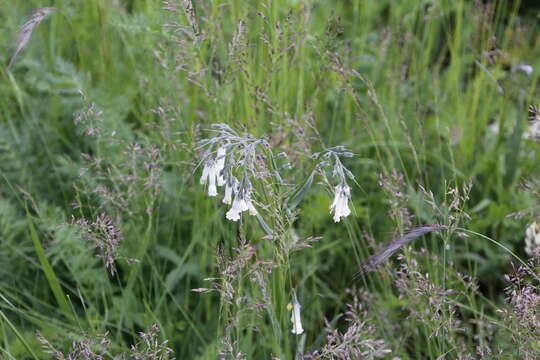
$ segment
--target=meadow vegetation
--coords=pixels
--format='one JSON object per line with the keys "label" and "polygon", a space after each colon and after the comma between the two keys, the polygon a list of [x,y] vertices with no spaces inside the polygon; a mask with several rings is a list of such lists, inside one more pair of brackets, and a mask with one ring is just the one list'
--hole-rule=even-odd
{"label": "meadow vegetation", "polygon": [[462,0],[169,0],[10,0],[0,7],[0,279],[0,359],[540,359],[540,227],[533,221],[538,217],[540,116],[538,83],[540,64],[539,10],[533,2]]}

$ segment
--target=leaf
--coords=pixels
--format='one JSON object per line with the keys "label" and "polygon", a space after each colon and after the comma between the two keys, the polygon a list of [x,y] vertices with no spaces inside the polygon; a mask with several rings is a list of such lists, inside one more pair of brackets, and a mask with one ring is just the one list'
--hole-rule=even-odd
{"label": "leaf", "polygon": [[272,229],[268,226],[260,214],[257,213],[256,216],[257,219],[259,224],[264,232],[268,235],[273,235],[274,233]]}
{"label": "leaf", "polygon": [[37,360],[39,359],[35,353],[33,351],[31,347],[26,341],[24,337],[22,335],[17,329],[14,325],[4,313],[0,310],[0,316],[11,329],[15,335],[21,342],[25,348],[31,355],[33,359]]}
{"label": "leaf", "polygon": [[31,238],[39,261],[45,274],[49,286],[57,302],[61,309],[68,318],[71,318],[71,311],[65,294],[61,287],[59,282],[48,260],[32,220],[28,209],[26,209],[27,220]]}
{"label": "leaf", "polygon": [[519,155],[523,132],[521,124],[521,119],[518,117],[515,124],[514,129],[507,143],[507,146],[505,158],[505,172],[503,182],[504,186],[507,187],[511,185],[513,181],[519,165],[518,157]]}
{"label": "leaf", "polygon": [[312,171],[312,172],[306,181],[300,189],[292,196],[288,202],[288,206],[289,210],[294,210],[307,194],[312,185],[315,174],[315,171]]}

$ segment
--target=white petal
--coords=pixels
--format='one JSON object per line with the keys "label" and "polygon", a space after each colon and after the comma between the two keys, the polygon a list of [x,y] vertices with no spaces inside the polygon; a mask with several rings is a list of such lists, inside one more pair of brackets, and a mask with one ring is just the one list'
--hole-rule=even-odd
{"label": "white petal", "polygon": [[339,187],[340,186],[336,186],[335,191],[335,195],[332,203],[330,207],[331,211],[335,210],[335,205],[336,207],[339,197],[339,192],[340,194]]}
{"label": "white petal", "polygon": [[222,175],[218,175],[217,180],[217,184],[218,186],[222,186],[226,184],[224,177]]}
{"label": "white petal", "polygon": [[298,302],[298,301],[295,295],[293,298],[293,308],[291,316],[291,320],[293,324],[293,328],[291,332],[294,334],[299,335],[303,333],[304,331],[301,321],[301,306]]}
{"label": "white petal", "polygon": [[238,221],[240,218],[240,214],[235,208],[231,208],[226,214],[226,218],[233,221]]}
{"label": "white petal", "polygon": [[208,195],[211,196],[217,196],[216,179],[216,174],[213,168],[211,168],[209,174],[209,182]]}
{"label": "white petal", "polygon": [[228,184],[227,183],[225,190],[225,194],[223,199],[223,203],[227,204],[231,204],[232,200],[232,186],[231,186]]}
{"label": "white petal", "polygon": [[210,168],[206,163],[203,169],[202,175],[200,179],[200,184],[204,185],[205,184],[206,184],[209,174],[210,170]]}
{"label": "white petal", "polygon": [[348,205],[348,198],[344,196],[343,196],[341,200],[340,209],[340,216],[343,217],[349,216],[351,212]]}
{"label": "white petal", "polygon": [[540,234],[536,234],[534,237],[534,242],[535,246],[540,246]]}
{"label": "white petal", "polygon": [[[237,207],[239,212],[242,212],[248,210],[249,208],[246,201],[243,199],[239,199],[237,202]],[[233,202],[233,206],[234,208],[234,204]]]}
{"label": "white petal", "polygon": [[529,65],[523,64],[517,65],[516,69],[522,71],[528,76],[530,76],[533,71],[533,67]]}
{"label": "white petal", "polygon": [[247,204],[250,215],[254,216],[258,214],[257,210],[256,209],[251,201],[252,200],[247,200]]}

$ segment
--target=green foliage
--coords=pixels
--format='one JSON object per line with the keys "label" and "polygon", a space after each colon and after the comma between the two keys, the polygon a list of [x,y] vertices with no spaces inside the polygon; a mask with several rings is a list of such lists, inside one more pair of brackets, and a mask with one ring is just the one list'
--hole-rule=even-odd
{"label": "green foliage", "polygon": [[[0,8],[0,64],[7,65],[18,30],[34,7],[49,5],[59,9],[37,27],[11,69],[0,68],[0,358],[46,358],[34,332],[68,349],[73,337],[109,333],[111,358],[139,340],[138,332],[156,323],[178,359],[240,358],[239,351],[249,359],[294,359],[310,353],[317,359],[340,358],[329,344],[338,344],[350,350],[378,347],[377,343],[350,344],[347,339],[325,332],[327,326],[384,340],[383,356],[410,359],[463,358],[492,343],[510,358],[525,357],[512,338],[520,337],[497,310],[506,308],[503,275],[511,272],[512,252],[526,260],[523,240],[528,218],[507,217],[514,212],[536,210],[536,195],[519,185],[538,176],[538,143],[526,138],[528,109],[537,100],[540,51],[539,25],[515,1],[353,0],[194,1],[194,15],[184,9],[185,1],[172,1],[177,11],[166,11],[160,1],[57,0],[48,2],[14,0]],[[238,224],[225,219],[226,206],[207,196],[199,180],[203,152],[198,144],[215,122],[267,139],[274,154],[285,152],[288,158],[271,163],[270,168],[282,167],[284,188],[264,177],[254,186],[260,194],[260,219],[246,215]],[[352,215],[335,224],[328,210],[333,196],[312,155],[342,144],[356,156],[342,160],[355,176],[351,199]],[[352,280],[368,257],[407,228],[437,223],[450,228],[424,236],[373,272]],[[121,237],[113,273],[97,244],[81,233],[79,219],[94,224],[104,214]],[[291,314],[287,307],[296,292],[301,305],[305,335],[291,335]],[[344,321],[347,304],[365,299],[353,315]],[[224,297],[225,274],[229,275],[231,299]],[[109,245],[113,235],[100,233],[94,237]],[[531,75],[517,68],[523,63],[533,67]]]}

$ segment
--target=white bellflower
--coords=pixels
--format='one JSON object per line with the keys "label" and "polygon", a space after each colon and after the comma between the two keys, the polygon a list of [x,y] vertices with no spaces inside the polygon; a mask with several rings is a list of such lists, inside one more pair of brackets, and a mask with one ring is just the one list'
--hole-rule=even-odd
{"label": "white bellflower", "polygon": [[217,155],[215,160],[210,160],[205,163],[200,181],[200,183],[204,185],[208,182],[208,196],[217,196],[217,186],[223,186],[225,183],[224,177],[221,173],[225,165],[225,161],[226,151],[225,147],[220,147],[217,151]]}
{"label": "white bellflower", "polygon": [[535,249],[536,249],[540,247],[540,225],[535,222],[531,223],[526,230],[525,244],[526,242],[525,250],[528,255],[533,255]]}
{"label": "white bellflower", "polygon": [[293,296],[293,305],[291,317],[291,321],[293,324],[293,328],[291,331],[293,334],[298,335],[302,334],[304,331],[301,321],[301,307],[295,294]]}
{"label": "white bellflower", "polygon": [[335,214],[333,218],[335,222],[340,222],[341,218],[348,216],[351,212],[348,205],[348,201],[350,197],[350,187],[346,184],[340,184],[335,187],[335,194],[334,199],[330,207],[330,212]]}
{"label": "white bellflower", "polygon": [[[233,221],[239,221],[241,213],[248,210],[251,215],[257,215],[257,211],[254,206],[249,196],[241,196],[239,192],[236,193],[233,201],[232,202],[232,206],[226,214],[226,218]],[[227,195],[227,188],[226,190],[226,197]],[[224,197],[224,202],[226,200]]]}

